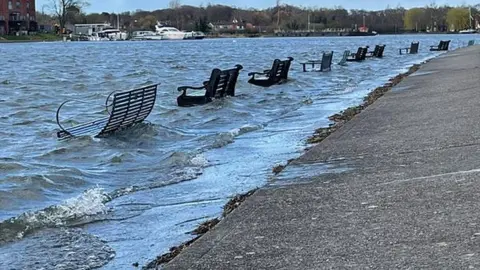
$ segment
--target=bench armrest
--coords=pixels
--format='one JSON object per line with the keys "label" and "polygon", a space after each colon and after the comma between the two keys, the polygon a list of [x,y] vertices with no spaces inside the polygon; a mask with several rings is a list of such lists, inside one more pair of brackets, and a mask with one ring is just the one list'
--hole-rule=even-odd
{"label": "bench armrest", "polygon": [[178,91],[186,91],[187,89],[196,90],[200,90],[205,89],[205,84],[204,86],[198,87],[186,86],[182,86],[177,88]]}
{"label": "bench armrest", "polygon": [[[264,73],[260,72],[251,72],[247,74],[249,75],[247,76],[258,75],[267,75],[268,72],[262,72]],[[268,71],[270,71],[269,69]]]}

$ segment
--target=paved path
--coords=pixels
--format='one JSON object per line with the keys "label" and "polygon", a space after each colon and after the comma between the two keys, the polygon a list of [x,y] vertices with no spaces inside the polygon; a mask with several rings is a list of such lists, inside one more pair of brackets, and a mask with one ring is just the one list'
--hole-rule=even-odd
{"label": "paved path", "polygon": [[260,190],[217,226],[171,262],[164,269],[426,269],[480,269],[480,45],[450,52],[427,63],[416,73],[406,79],[343,127],[297,160],[282,173],[287,175],[292,169],[316,167],[310,163],[328,162],[331,166],[349,169],[342,173],[317,175],[304,184],[268,187]]}

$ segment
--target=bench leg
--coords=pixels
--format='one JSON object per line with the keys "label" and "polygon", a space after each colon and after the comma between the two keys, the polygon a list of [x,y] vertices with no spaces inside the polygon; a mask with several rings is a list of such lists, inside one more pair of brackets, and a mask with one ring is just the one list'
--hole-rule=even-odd
{"label": "bench leg", "polygon": [[303,68],[303,72],[306,72],[306,64],[302,64]]}

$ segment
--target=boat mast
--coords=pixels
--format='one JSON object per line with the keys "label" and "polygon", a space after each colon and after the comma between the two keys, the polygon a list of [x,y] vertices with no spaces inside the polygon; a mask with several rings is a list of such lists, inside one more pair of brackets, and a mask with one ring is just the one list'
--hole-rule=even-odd
{"label": "boat mast", "polygon": [[473,20],[471,7],[469,7],[469,15],[470,29],[473,29],[472,23],[472,19]]}
{"label": "boat mast", "polygon": [[308,29],[308,32],[310,32],[310,13],[308,13],[308,21],[307,25]]}

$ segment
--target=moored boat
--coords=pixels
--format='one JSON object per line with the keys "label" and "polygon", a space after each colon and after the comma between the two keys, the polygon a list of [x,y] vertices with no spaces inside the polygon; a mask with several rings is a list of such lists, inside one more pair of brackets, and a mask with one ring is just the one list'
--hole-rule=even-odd
{"label": "moored boat", "polygon": [[162,40],[162,36],[152,31],[135,31],[132,33],[131,40],[137,41],[154,40]]}
{"label": "moored boat", "polygon": [[195,39],[203,39],[205,38],[205,34],[203,32],[195,31],[197,32],[194,31],[190,32],[186,32],[185,35],[184,39],[190,40]]}
{"label": "moored boat", "polygon": [[185,39],[186,33],[181,31],[176,28],[172,27],[168,27],[157,24],[156,26],[155,24],[156,33],[162,37],[162,40],[181,40]]}

